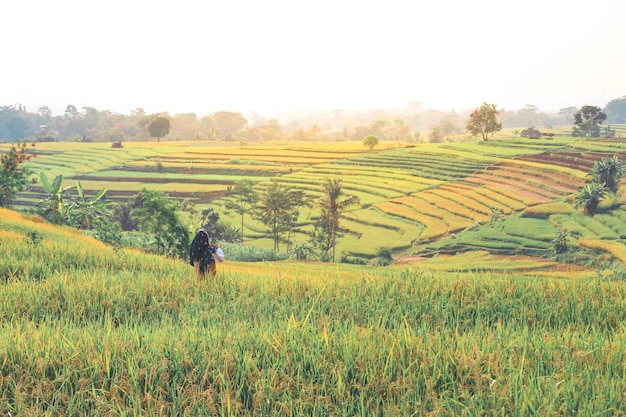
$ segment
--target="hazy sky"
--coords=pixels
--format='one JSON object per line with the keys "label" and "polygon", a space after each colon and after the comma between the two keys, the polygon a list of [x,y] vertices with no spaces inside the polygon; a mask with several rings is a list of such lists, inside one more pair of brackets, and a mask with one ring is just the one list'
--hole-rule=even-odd
{"label": "hazy sky", "polygon": [[268,114],[273,111],[384,108],[401,108],[413,101],[423,102],[424,107],[443,110],[476,108],[485,101],[513,111],[530,103],[545,111],[588,104],[602,107],[609,101],[626,95],[626,35],[624,31],[626,1],[622,0],[282,0],[53,0],[5,0],[0,8],[0,34],[2,41],[0,68],[0,105],[23,104],[33,113],[42,105],[63,109],[68,104],[106,109],[126,114],[139,106],[147,111],[194,112],[200,115],[223,110]]}

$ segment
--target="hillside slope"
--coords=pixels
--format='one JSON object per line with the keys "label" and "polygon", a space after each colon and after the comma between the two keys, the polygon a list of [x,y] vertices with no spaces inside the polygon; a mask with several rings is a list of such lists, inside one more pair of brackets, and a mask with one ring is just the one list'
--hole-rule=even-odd
{"label": "hillside slope", "polygon": [[[609,205],[605,202],[601,213],[589,219],[573,211],[572,197],[589,179],[587,175],[594,161],[613,155],[626,156],[626,147],[620,139],[584,139],[565,137],[539,140],[503,137],[485,142],[418,144],[383,142],[373,151],[367,151],[359,142],[234,144],[200,142],[128,143],[121,149],[111,149],[109,144],[55,143],[39,144],[38,156],[28,163],[36,173],[43,170],[48,176],[65,175],[64,186],[80,181],[89,194],[107,187],[107,198],[123,202],[144,187],[160,190],[177,199],[191,201],[197,210],[215,208],[223,219],[239,226],[241,218],[226,208],[229,187],[240,179],[253,180],[261,193],[270,180],[303,192],[313,200],[320,196],[320,186],[326,178],[342,178],[344,193],[359,196],[360,205],[347,211],[343,221],[344,233],[338,242],[337,253],[343,261],[364,263],[373,258],[380,247],[389,247],[396,257],[418,255],[423,257],[477,250],[497,255],[522,255],[554,259],[566,263],[578,262],[595,268],[605,268],[605,256],[623,263],[620,253],[624,244],[623,197]],[[563,227],[571,232],[570,245],[590,252],[582,259],[554,256],[551,241]],[[302,209],[290,238],[293,244],[307,242],[319,209],[312,207]],[[273,246],[265,227],[248,213],[245,217],[244,228],[247,243],[263,247]],[[34,183],[16,202],[16,208],[28,209],[44,196],[40,184]],[[532,209],[561,202],[560,211],[550,207],[549,215],[533,214]],[[605,254],[594,266],[592,258],[595,251]],[[530,223],[525,217],[541,218]]]}

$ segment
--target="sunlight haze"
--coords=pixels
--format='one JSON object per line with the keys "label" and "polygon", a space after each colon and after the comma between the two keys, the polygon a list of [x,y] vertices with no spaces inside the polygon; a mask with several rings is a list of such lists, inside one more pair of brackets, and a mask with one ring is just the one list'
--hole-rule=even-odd
{"label": "sunlight haze", "polygon": [[126,1],[24,0],[5,3],[0,31],[3,41],[3,64],[0,68],[0,105],[25,104],[30,112],[45,104],[58,114],[70,103],[78,108],[86,106],[127,114],[137,107],[153,112],[206,114],[221,110],[270,114],[278,111],[385,108],[402,108],[412,102],[421,102],[425,108],[445,110],[475,108],[486,102],[508,109],[519,109],[530,103],[545,111],[588,104],[603,107],[609,101],[626,95],[623,19],[626,14],[626,2],[620,0],[576,1],[531,1],[459,0],[435,1],[280,1]]}

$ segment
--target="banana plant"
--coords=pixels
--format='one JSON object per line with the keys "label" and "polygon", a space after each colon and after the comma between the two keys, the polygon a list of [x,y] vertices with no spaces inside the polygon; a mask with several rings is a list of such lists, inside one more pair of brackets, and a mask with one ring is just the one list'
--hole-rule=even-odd
{"label": "banana plant", "polygon": [[70,223],[78,227],[83,226],[84,225],[87,229],[91,229],[93,220],[104,217],[108,214],[101,209],[112,202],[104,200],[102,200],[107,190],[103,188],[94,196],[89,201],[86,197],[80,181],[78,181],[76,187],[78,198],[70,202],[67,207],[67,217]]}
{"label": "banana plant", "polygon": [[42,186],[45,192],[48,193],[48,197],[37,204],[38,212],[54,224],[63,224],[66,220],[66,209],[67,205],[64,200],[64,194],[76,186],[61,187],[63,180],[63,175],[61,174],[56,176],[51,183],[44,172],[41,172],[39,176]]}

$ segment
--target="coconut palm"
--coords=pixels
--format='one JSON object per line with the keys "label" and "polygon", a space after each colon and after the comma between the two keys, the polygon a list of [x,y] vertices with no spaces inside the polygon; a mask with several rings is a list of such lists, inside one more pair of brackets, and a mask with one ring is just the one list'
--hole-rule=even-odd
{"label": "coconut palm", "polygon": [[339,177],[332,179],[326,179],[322,186],[322,195],[317,202],[317,206],[321,208],[321,215],[316,225],[314,235],[323,251],[327,252],[332,249],[332,261],[335,262],[335,250],[338,234],[340,230],[340,219],[343,212],[349,207],[359,203],[358,197],[354,196],[349,196],[343,197],[342,181]]}
{"label": "coconut palm", "polygon": [[235,183],[229,194],[230,199],[226,200],[226,208],[234,211],[241,216],[241,226],[240,230],[241,236],[241,243],[244,244],[244,216],[248,209],[257,203],[258,198],[258,194],[254,188],[254,184],[252,181],[244,179]]}
{"label": "coconut palm", "polygon": [[281,234],[288,230],[292,220],[293,212],[293,198],[291,197],[293,192],[289,187],[280,185],[277,181],[273,180],[267,188],[260,195],[259,202],[255,207],[255,217],[265,225],[274,242],[274,252],[277,253],[279,249],[279,243]]}

